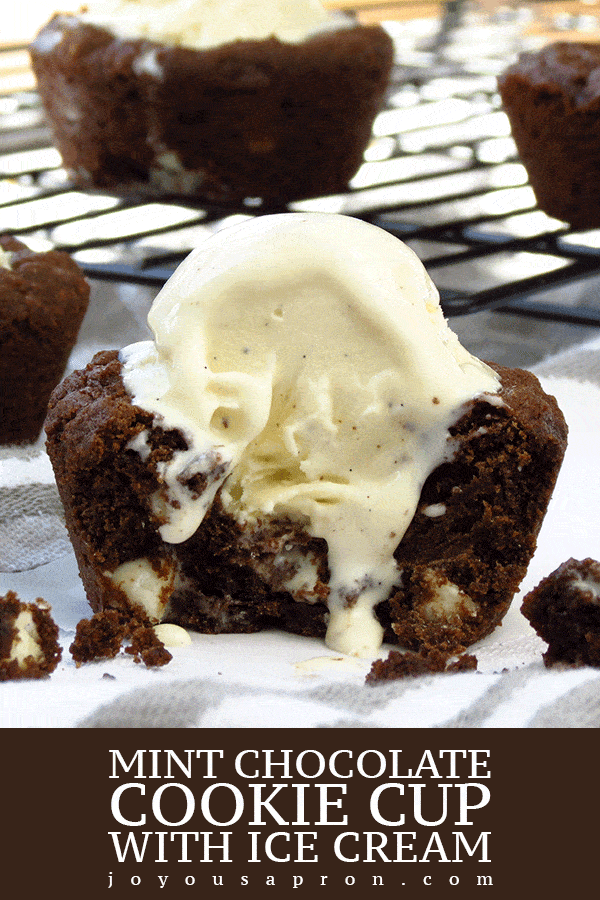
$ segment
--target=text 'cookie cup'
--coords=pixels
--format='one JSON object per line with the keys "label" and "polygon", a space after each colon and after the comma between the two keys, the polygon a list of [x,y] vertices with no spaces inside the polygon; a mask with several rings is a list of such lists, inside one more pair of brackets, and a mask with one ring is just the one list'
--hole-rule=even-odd
{"label": "text 'cookie cup'", "polygon": [[53,392],[47,422],[48,447],[86,593],[94,610],[114,608],[211,633],[253,631],[269,627],[322,637],[337,652],[367,657],[376,653],[383,639],[407,646],[459,649],[489,633],[503,617],[529,563],[566,446],[566,424],[557,406],[530,373],[487,365],[467,352],[446,324],[434,286],[415,254],[396,238],[374,226],[340,215],[293,213],[259,217],[219,231],[188,256],[155,299],[148,319],[155,339],[97,355],[86,369],[75,373]]}

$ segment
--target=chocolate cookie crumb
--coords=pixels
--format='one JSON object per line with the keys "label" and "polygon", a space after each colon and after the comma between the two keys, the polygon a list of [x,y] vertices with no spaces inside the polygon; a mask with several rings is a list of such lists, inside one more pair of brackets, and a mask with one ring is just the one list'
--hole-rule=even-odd
{"label": "chocolate cookie crumb", "polygon": [[543,656],[545,666],[550,667],[559,663],[571,665],[600,667],[600,562],[590,558],[579,561],[571,557],[545,578],[525,596],[521,610],[539,636],[549,645]]}
{"label": "chocolate cookie crumb", "polygon": [[130,638],[131,643],[124,651],[133,656],[136,663],[144,662],[146,666],[161,666],[166,664],[172,659],[172,655],[164,646],[147,620],[127,619],[114,609],[110,609],[93,614],[92,619],[83,619],[78,623],[75,640],[69,648],[78,668],[82,663],[105,659],[111,659],[117,656],[123,647],[123,643]]}
{"label": "chocolate cookie crumb", "polygon": [[77,626],[75,639],[69,649],[78,668],[83,663],[101,659],[110,659],[115,657],[120,651],[126,630],[121,617],[117,611],[109,609],[94,614],[91,619],[82,619]]}
{"label": "chocolate cookie crumb", "polygon": [[474,654],[463,654],[459,657],[447,665],[446,670],[448,672],[476,671],[478,663],[477,658]]}
{"label": "chocolate cookie crumb", "polygon": [[126,653],[133,655],[136,663],[143,662],[146,666],[151,667],[163,666],[172,660],[172,655],[165,647],[163,643],[158,637],[152,627],[142,625],[136,628],[131,635],[131,645],[125,649]]}
{"label": "chocolate cookie crumb", "polygon": [[50,613],[51,608],[41,597],[30,603],[22,602],[14,591],[9,591],[0,598],[0,681],[30,678],[36,679],[48,676],[55,670],[62,656],[62,649],[58,641],[59,630]]}
{"label": "chocolate cookie crumb", "polygon": [[370,684],[410,677],[415,677],[435,673],[449,673],[473,670],[477,670],[477,658],[471,654],[463,654],[456,659],[452,654],[443,652],[435,648],[428,648],[420,652],[391,650],[386,659],[375,660],[365,680]]}

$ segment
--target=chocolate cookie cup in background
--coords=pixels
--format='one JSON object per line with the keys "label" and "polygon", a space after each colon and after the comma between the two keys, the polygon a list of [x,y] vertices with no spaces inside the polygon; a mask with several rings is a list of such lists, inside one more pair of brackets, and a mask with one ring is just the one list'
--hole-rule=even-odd
{"label": "chocolate cookie cup in background", "polygon": [[525,53],[499,77],[498,87],[520,158],[526,169],[539,206],[547,214],[578,229],[600,228],[600,43],[558,41],[546,46],[537,52]]}
{"label": "chocolate cookie cup in background", "polygon": [[280,205],[289,201],[344,191],[360,165],[371,134],[373,120],[384,99],[393,60],[393,42],[382,27],[354,25],[319,32],[292,44],[273,37],[262,40],[236,40],[205,49],[119,37],[104,27],[59,14],[43,27],[30,47],[32,64],[46,114],[66,169],[77,184],[122,193],[159,196],[182,195],[233,205],[247,198],[261,198],[266,205]]}
{"label": "chocolate cookie cup in background", "polygon": [[17,239],[9,236],[0,237],[0,371],[0,445],[19,444],[34,442],[41,432],[51,392],[61,379],[70,353],[74,345],[88,305],[90,288],[78,266],[67,253],[60,251],[34,252]]}

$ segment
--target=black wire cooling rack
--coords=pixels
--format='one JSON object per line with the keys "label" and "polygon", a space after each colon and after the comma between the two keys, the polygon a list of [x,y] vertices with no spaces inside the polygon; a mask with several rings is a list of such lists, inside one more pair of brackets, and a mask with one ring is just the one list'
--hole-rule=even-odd
{"label": "black wire cooling rack", "polygon": [[[385,106],[375,121],[372,143],[347,193],[290,204],[285,209],[330,211],[363,218],[400,237],[417,251],[438,288],[446,315],[460,315],[490,308],[513,313],[582,324],[600,326],[600,300],[594,289],[588,292],[555,290],[600,274],[600,232],[576,232],[538,210],[525,171],[518,159],[496,89],[496,76],[506,61],[493,57],[448,64],[433,50],[413,54],[410,60],[399,58]],[[195,203],[184,197],[158,202],[82,191],[71,186],[52,143],[35,90],[13,90],[0,93],[0,230],[21,237],[36,249],[60,248],[70,252],[90,278],[161,286],[180,262],[203,237],[237,219],[273,211],[262,206],[259,199],[249,198],[237,209]]]}

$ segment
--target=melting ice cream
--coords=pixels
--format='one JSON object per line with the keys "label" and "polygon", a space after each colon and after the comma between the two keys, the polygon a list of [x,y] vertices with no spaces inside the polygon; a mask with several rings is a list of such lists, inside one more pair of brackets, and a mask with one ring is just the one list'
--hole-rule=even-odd
{"label": "melting ice cream", "polygon": [[[381,644],[382,629],[372,609],[389,595],[399,576],[393,553],[414,516],[424,480],[449,454],[448,432],[470,400],[499,390],[497,374],[463,348],[443,317],[436,290],[416,255],[398,239],[380,229],[350,217],[316,213],[261,216],[220,231],[189,255],[158,295],[148,317],[155,340],[133,345],[121,351],[124,381],[134,403],[153,413],[161,425],[181,429],[189,445],[160,470],[171,502],[156,499],[156,512],[167,517],[160,534],[168,542],[183,542],[197,530],[218,489],[224,508],[240,522],[252,524],[266,517],[287,517],[327,542],[330,577],[328,645],[338,652],[367,656]],[[213,472],[218,458],[220,475],[200,498],[190,494],[182,482],[192,475]],[[135,447],[144,453],[144,434]]]}

